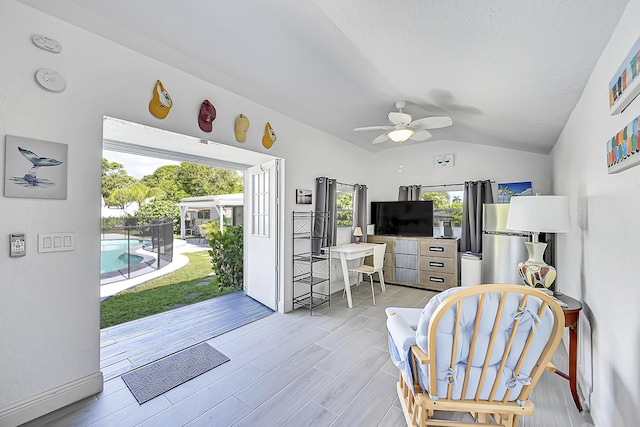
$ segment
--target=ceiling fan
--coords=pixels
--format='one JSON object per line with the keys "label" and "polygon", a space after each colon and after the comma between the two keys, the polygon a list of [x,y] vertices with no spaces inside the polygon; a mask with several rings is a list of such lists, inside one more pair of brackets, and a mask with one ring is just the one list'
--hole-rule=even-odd
{"label": "ceiling fan", "polygon": [[424,141],[433,136],[427,129],[434,129],[452,126],[452,118],[444,116],[434,117],[429,117],[413,120],[411,115],[402,111],[406,105],[406,101],[396,101],[395,106],[399,112],[390,112],[388,116],[391,125],[372,126],[356,128],[353,130],[356,131],[385,130],[386,132],[373,140],[372,143],[377,144],[384,142],[388,139],[398,143],[404,142],[409,139],[419,141]]}

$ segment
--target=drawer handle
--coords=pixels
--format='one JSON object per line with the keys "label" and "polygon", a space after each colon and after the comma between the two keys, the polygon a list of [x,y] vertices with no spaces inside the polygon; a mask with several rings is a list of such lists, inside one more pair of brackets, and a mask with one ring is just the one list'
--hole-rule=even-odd
{"label": "drawer handle", "polygon": [[444,267],[444,263],[442,262],[438,262],[430,261],[429,264],[429,266],[434,267]]}
{"label": "drawer handle", "polygon": [[446,280],[444,278],[436,277],[429,277],[429,281],[433,282],[442,283]]}
{"label": "drawer handle", "polygon": [[445,248],[441,246],[430,246],[429,249],[429,251],[436,252],[444,252],[445,250]]}

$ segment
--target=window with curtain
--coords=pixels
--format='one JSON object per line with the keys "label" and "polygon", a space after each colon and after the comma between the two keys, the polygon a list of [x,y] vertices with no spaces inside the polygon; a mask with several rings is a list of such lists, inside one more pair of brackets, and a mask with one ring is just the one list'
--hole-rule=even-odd
{"label": "window with curtain", "polygon": [[336,216],[337,227],[345,227],[350,228],[353,224],[354,188],[352,185],[338,184],[336,194],[337,215]]}
{"label": "window with curtain", "polygon": [[431,200],[434,204],[434,236],[444,235],[444,224],[450,221],[453,230],[454,236],[461,237],[461,231],[463,207],[463,186],[454,186],[448,185],[440,187],[423,187],[421,196],[421,200]]}

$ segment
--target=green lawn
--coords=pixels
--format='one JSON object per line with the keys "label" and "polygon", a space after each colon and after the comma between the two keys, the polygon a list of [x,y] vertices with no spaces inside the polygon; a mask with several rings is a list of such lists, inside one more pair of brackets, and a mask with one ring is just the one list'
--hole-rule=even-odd
{"label": "green lawn", "polygon": [[[225,288],[220,292],[215,276],[209,276],[212,272],[211,256],[205,251],[184,254],[189,258],[189,263],[184,267],[174,272],[108,298],[101,303],[101,328],[104,328],[173,309],[176,304],[190,304],[206,300],[236,291],[234,288]],[[209,282],[203,286],[197,286],[203,282]],[[191,293],[191,298],[185,297]]]}

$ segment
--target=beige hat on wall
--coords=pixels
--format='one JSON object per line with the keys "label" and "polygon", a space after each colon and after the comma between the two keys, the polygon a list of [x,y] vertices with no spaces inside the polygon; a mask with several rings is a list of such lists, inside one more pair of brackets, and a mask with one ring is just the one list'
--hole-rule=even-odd
{"label": "beige hat on wall", "polygon": [[246,133],[250,125],[248,118],[241,113],[236,119],[235,124],[235,137],[238,142],[246,142]]}

